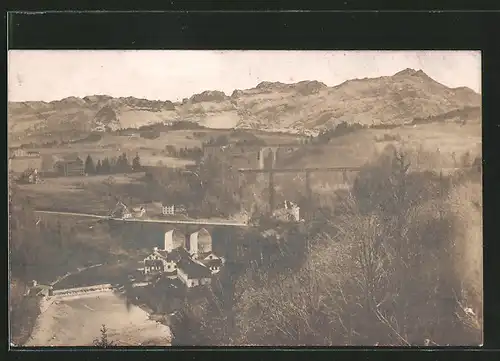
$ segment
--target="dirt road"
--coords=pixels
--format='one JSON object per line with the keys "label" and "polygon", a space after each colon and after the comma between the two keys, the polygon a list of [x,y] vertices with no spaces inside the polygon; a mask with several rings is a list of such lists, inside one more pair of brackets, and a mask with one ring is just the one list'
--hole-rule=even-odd
{"label": "dirt road", "polygon": [[24,346],[87,346],[92,345],[93,340],[100,335],[100,329],[103,323],[108,329],[108,338],[120,345],[127,346],[135,346],[145,343],[161,346],[170,346],[171,333],[168,327],[151,320],[145,311],[136,306],[132,305],[128,308],[122,298],[113,293],[100,293],[75,299],[70,299],[56,302],[43,313],[38,318],[30,338]]}

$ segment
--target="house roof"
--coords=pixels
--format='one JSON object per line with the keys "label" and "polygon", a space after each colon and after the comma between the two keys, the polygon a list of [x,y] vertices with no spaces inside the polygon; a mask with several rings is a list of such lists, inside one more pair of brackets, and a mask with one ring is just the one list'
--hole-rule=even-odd
{"label": "house roof", "polygon": [[166,276],[176,276],[177,274],[177,270],[172,270],[174,271],[164,272],[165,277]]}
{"label": "house roof", "polygon": [[168,261],[172,261],[177,262],[182,259],[187,259],[191,258],[187,250],[183,247],[178,247],[169,252],[168,252],[164,250],[157,250],[156,253]]}
{"label": "house roof", "polygon": [[214,259],[210,260],[205,260],[201,262],[206,265],[208,267],[214,266],[219,267],[222,265],[222,260],[220,259]]}
{"label": "house roof", "polygon": [[57,156],[56,161],[62,163],[66,163],[83,162],[83,160],[77,155],[79,154],[69,154],[67,155]]}
{"label": "house roof", "polygon": [[188,277],[192,279],[195,278],[201,278],[210,277],[211,273],[209,269],[203,266],[188,259],[183,259],[178,263],[178,268],[187,273]]}
{"label": "house roof", "polygon": [[212,252],[211,251],[207,252],[199,253],[198,256],[199,259],[203,259],[209,256],[210,255],[215,255],[213,256],[218,257]]}
{"label": "house roof", "polygon": [[156,253],[162,257],[165,258],[168,256],[168,252],[164,250],[157,250]]}
{"label": "house roof", "polygon": [[191,259],[191,255],[189,253],[186,249],[187,248],[181,247],[176,248],[176,249],[178,253],[182,260],[183,259]]}
{"label": "house roof", "polygon": [[163,264],[161,260],[146,260],[144,264],[146,268],[147,267],[158,266],[163,266]]}

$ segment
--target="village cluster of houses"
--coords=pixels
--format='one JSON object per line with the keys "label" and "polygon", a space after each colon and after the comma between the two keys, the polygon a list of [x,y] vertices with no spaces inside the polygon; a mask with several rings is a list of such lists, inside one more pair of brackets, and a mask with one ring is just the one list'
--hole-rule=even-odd
{"label": "village cluster of houses", "polygon": [[143,272],[146,277],[159,275],[171,279],[178,279],[189,288],[204,285],[210,284],[213,275],[219,272],[224,263],[224,259],[216,255],[212,249],[212,238],[210,234],[206,229],[203,228],[187,236],[175,229],[165,233],[163,249],[155,247],[152,253],[145,258]]}
{"label": "village cluster of houses", "polygon": [[61,176],[79,176],[85,174],[85,167],[84,162],[77,154],[64,156],[42,155],[38,152],[30,151],[20,148],[11,148],[9,156],[9,170],[19,176],[19,180],[28,183],[39,183],[41,180],[41,173],[47,174],[52,173]]}
{"label": "village cluster of houses", "polygon": [[170,216],[182,214],[186,215],[187,213],[185,207],[170,204],[166,204],[159,202],[153,202],[147,206],[146,204],[141,205],[136,207],[127,207],[123,202],[119,201],[110,215],[116,217],[125,219],[132,218],[140,218],[146,215],[149,209],[151,215],[156,216],[154,215]]}

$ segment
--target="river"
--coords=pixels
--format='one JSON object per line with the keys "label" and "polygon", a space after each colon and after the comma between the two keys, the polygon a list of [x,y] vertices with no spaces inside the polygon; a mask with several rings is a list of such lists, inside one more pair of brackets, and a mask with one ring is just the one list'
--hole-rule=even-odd
{"label": "river", "polygon": [[170,346],[171,333],[168,327],[150,319],[147,312],[135,305],[127,305],[122,296],[112,292],[105,292],[56,301],[39,316],[30,337],[25,346],[91,346],[94,339],[99,337],[101,327],[104,323],[108,331],[108,339],[122,346],[136,346],[143,345]]}

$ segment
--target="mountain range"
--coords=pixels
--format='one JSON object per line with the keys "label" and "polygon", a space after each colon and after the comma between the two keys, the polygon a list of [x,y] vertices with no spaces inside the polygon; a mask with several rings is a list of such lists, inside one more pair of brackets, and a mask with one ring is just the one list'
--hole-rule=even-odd
{"label": "mountain range", "polygon": [[436,81],[420,70],[406,69],[391,76],[348,80],[336,86],[330,87],[319,81],[303,81],[292,84],[276,82],[262,82],[252,89],[235,90],[229,95],[217,90],[205,91],[178,102],[138,99],[133,97],[115,98],[105,95],[93,95],[82,98],[72,97],[50,102],[35,101],[19,102],[9,102],[9,136],[20,139],[31,136],[64,132],[82,132],[114,130],[120,128],[133,128],[161,122],[168,123],[182,120],[194,122],[209,128],[241,128],[307,134],[316,134],[322,130],[332,128],[342,122],[366,125],[392,125],[407,124],[417,120],[437,118],[446,119],[466,117],[468,121],[480,121],[481,95],[466,87],[450,88]]}

